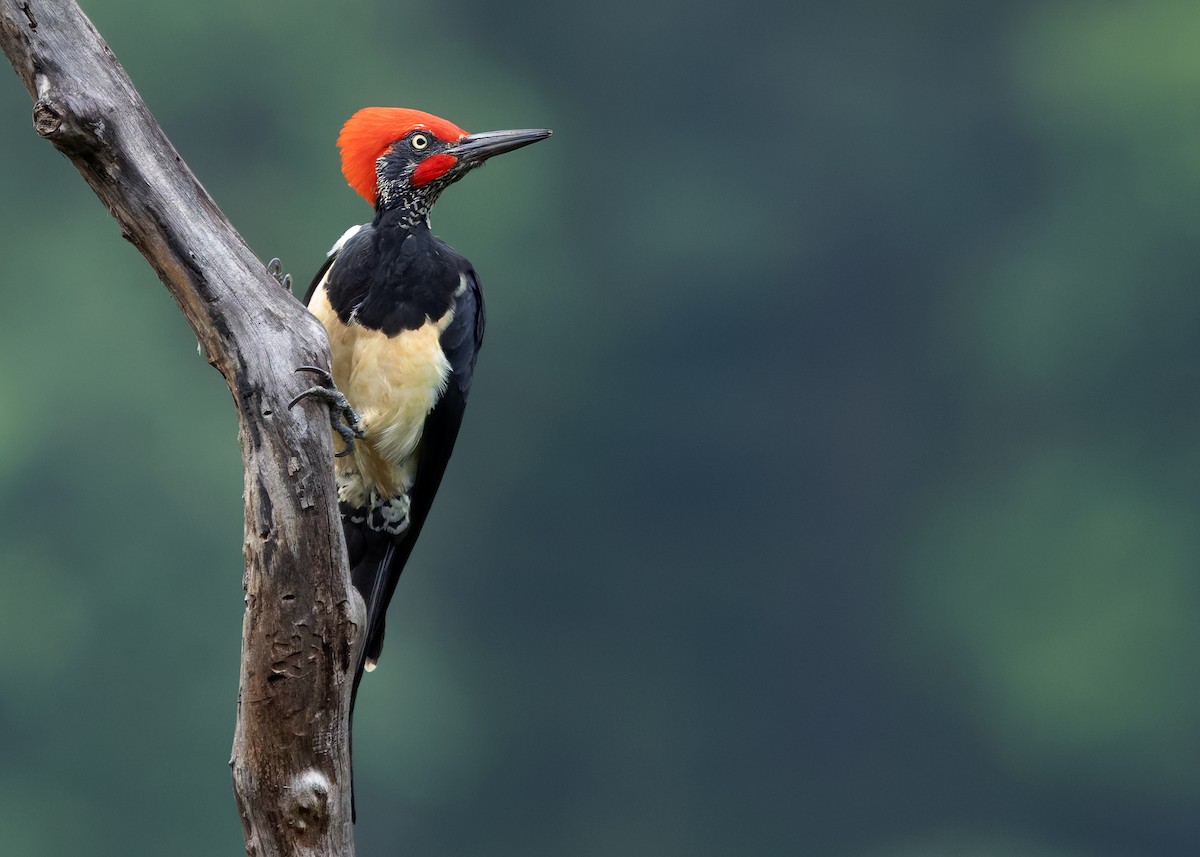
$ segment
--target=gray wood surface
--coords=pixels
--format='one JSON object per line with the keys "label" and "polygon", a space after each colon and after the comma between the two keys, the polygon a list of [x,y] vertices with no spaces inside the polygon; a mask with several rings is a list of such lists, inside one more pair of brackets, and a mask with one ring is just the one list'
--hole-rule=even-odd
{"label": "gray wood surface", "polygon": [[288,412],[287,401],[310,384],[311,376],[293,374],[298,365],[328,366],[328,344],[322,327],[264,269],[167,140],[113,54],[75,3],[68,0],[0,0],[0,45],[34,99],[34,128],[70,160],[119,223],[121,235],[137,247],[174,297],[195,332],[204,356],[225,378],[237,408],[245,478],[245,613],[237,724],[231,766],[249,855],[353,855],[348,738],[349,699],[363,605],[349,583],[333,478],[331,439],[327,406],[310,400]]}

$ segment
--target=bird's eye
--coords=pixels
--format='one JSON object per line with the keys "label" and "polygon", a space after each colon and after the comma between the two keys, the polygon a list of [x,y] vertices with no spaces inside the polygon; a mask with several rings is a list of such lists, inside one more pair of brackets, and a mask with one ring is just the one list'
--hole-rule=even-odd
{"label": "bird's eye", "polygon": [[411,138],[410,143],[413,148],[417,150],[422,150],[428,147],[430,141],[428,136],[419,132]]}

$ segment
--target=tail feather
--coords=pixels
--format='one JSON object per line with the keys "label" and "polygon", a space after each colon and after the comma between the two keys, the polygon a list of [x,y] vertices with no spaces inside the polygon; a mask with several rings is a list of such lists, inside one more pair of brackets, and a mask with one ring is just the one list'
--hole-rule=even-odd
{"label": "tail feather", "polygon": [[[341,510],[352,583],[362,596],[366,607],[366,641],[354,673],[351,696],[349,733],[352,759],[353,715],[359,687],[364,673],[373,670],[382,652],[386,622],[386,610],[428,514],[430,506],[441,479],[449,453],[448,447],[444,456],[423,457],[412,495],[409,527],[402,533],[394,535],[372,529],[368,524],[369,516],[360,509],[352,509],[343,503]],[[351,783],[352,821],[356,817],[352,767]],[[428,422],[424,450],[431,448]],[[450,445],[457,430],[457,423],[450,434]],[[430,419],[438,416],[436,410]]]}
{"label": "tail feather", "polygon": [[356,805],[353,778],[353,720],[358,691],[364,673],[372,670],[378,657],[378,651],[371,655],[372,640],[378,635],[376,629],[383,621],[387,606],[388,580],[392,574],[396,559],[396,546],[394,538],[371,530],[364,525],[351,522],[349,515],[344,514],[343,519],[351,567],[352,582],[364,599],[366,610],[366,629],[367,641],[362,650],[355,668],[351,693],[348,737],[351,760],[351,796],[352,822],[356,820]]}

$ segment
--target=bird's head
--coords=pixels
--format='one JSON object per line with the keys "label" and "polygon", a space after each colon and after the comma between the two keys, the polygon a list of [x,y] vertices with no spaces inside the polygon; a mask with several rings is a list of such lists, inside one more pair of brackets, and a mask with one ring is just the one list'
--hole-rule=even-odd
{"label": "bird's head", "polygon": [[351,187],[377,208],[403,208],[416,217],[425,217],[443,189],[494,155],[513,150],[549,137],[552,132],[542,129],[496,131],[472,134],[441,118],[414,109],[373,107],[359,110],[345,123],[338,138],[343,172]]}

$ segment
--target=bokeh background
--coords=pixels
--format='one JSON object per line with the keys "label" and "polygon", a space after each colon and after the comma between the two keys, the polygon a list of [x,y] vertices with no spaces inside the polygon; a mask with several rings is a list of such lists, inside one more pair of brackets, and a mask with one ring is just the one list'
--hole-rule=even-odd
{"label": "bokeh background", "polygon": [[[362,692],[356,739],[360,854],[909,857],[1163,857],[1200,854],[1200,125],[1200,8],[1193,2],[854,2],[545,4],[512,0],[167,3],[114,0],[84,4],[183,155],[262,259],[281,255],[302,288],[335,237],[370,213],[340,178],[334,141],[342,120],[364,104],[420,106],[473,129],[549,126],[554,140],[502,159],[449,191],[435,213],[435,229],[477,264],[489,299],[489,333],[458,453],[392,609],[386,656]],[[69,164],[31,131],[29,97],[13,75],[0,84],[0,366],[0,851],[18,857],[239,854],[242,840],[229,781],[241,615],[241,478],[231,401],[167,294]]]}

